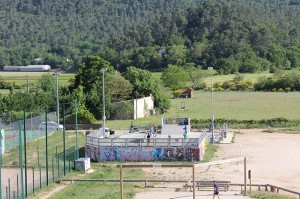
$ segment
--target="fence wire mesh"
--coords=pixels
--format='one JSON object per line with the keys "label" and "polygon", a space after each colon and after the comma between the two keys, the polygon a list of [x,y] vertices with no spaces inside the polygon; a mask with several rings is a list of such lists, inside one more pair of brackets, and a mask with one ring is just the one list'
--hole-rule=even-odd
{"label": "fence wire mesh", "polygon": [[[52,112],[46,115],[43,113],[38,114],[34,113],[27,114],[27,119],[21,121],[19,125],[15,118],[9,115],[0,115],[0,136],[1,140],[0,145],[0,165],[1,171],[0,176],[1,180],[0,193],[0,198],[22,198],[23,193],[25,197],[31,194],[42,188],[50,183],[54,182],[60,177],[70,172],[74,166],[76,158],[76,150],[75,146],[64,151],[63,142],[63,132],[57,132],[56,114]],[[47,138],[45,126],[46,117],[47,119]],[[20,155],[22,158],[22,163],[20,163]],[[23,184],[21,179],[23,176]]]}

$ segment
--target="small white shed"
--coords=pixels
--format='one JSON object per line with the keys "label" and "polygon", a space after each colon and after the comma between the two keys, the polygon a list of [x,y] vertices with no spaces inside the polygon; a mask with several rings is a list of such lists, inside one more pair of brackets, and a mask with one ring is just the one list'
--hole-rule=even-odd
{"label": "small white shed", "polygon": [[21,66],[4,66],[3,70],[6,71],[19,71]]}
{"label": "small white shed", "polygon": [[52,68],[48,65],[27,65],[29,66],[24,66],[20,67],[20,71],[23,72],[40,72],[52,70],[50,69]]}

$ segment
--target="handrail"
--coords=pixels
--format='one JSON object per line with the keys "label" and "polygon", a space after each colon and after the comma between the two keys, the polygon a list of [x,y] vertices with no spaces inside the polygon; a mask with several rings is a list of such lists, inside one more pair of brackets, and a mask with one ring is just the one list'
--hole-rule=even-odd
{"label": "handrail", "polygon": [[300,199],[300,192],[293,191],[288,189],[284,188],[269,184],[265,184],[268,186],[273,187],[278,189],[278,191],[281,190],[291,193],[298,195]]}

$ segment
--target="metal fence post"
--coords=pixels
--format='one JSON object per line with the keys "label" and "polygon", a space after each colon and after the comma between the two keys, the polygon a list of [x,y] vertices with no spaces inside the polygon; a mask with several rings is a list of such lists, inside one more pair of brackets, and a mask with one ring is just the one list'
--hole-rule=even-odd
{"label": "metal fence post", "polygon": [[17,198],[19,198],[19,177],[17,173]]}
{"label": "metal fence post", "polygon": [[63,103],[63,125],[64,123],[63,130],[63,151],[64,157],[63,161],[64,173],[64,177],[66,174],[66,154],[65,152],[66,148],[66,144],[65,135],[66,137],[65,132],[65,103]]}
{"label": "metal fence post", "polygon": [[[47,122],[47,108],[45,108],[45,112],[46,126],[46,133],[45,131],[46,135],[46,180],[47,186],[49,185],[48,174],[48,137]],[[57,125],[59,125],[58,123]]]}
{"label": "metal fence post", "polygon": [[78,141],[78,124],[77,109],[77,99],[75,99],[75,117],[76,131],[76,159],[75,159],[76,161],[79,157]]}
{"label": "metal fence post", "polygon": [[40,190],[42,188],[41,175],[41,166],[39,166],[39,176],[40,186]]}
{"label": "metal fence post", "polygon": [[52,180],[54,183],[54,159],[52,157]]}
{"label": "metal fence post", "polygon": [[34,185],[35,187],[34,179],[35,181],[34,172],[34,167],[32,167],[33,180],[32,184],[33,194],[34,192]]}
{"label": "metal fence post", "polygon": [[56,146],[56,165],[58,165],[58,146]]}
{"label": "metal fence post", "polygon": [[60,163],[59,157],[59,155],[57,159],[58,159],[58,165],[57,163],[58,167],[58,179],[60,176],[60,166],[59,161]]}
{"label": "metal fence post", "polygon": [[27,152],[26,147],[26,111],[24,108],[23,115],[23,123],[24,139],[24,158],[25,174],[25,194],[26,198],[28,196],[27,187],[27,154],[26,150]]}
{"label": "metal fence post", "polygon": [[11,185],[10,187],[10,178],[8,178],[8,198],[10,198],[10,191],[11,193],[10,189]]}
{"label": "metal fence post", "polygon": [[22,152],[22,131],[21,122],[23,122],[19,120],[18,122],[19,134],[19,157],[20,161],[19,159],[20,164],[21,180],[21,184],[22,192],[21,190],[22,198],[23,199],[24,199],[24,184],[23,171],[23,167]]}
{"label": "metal fence post", "polygon": [[39,150],[39,146],[37,146],[38,158],[38,165],[40,165],[40,157]]}

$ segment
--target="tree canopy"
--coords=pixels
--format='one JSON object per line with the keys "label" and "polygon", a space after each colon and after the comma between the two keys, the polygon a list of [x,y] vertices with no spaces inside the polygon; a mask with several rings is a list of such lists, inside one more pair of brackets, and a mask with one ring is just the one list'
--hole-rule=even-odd
{"label": "tree canopy", "polygon": [[171,64],[182,66],[187,63],[192,63],[203,68],[212,66],[221,73],[250,72],[257,72],[274,66],[280,69],[290,69],[299,67],[300,63],[300,32],[300,15],[299,2],[295,0],[251,0],[217,0],[213,1],[197,0],[156,0],[150,1],[138,0],[116,1],[75,0],[70,2],[62,2],[55,0],[44,1],[2,0],[0,4],[0,23],[1,27],[0,38],[0,68],[7,65],[48,64],[55,68],[59,67],[66,71],[73,72],[79,70],[80,66],[88,55],[98,55],[111,63],[114,69],[124,72],[126,68],[132,66],[153,71],[161,71]]}

